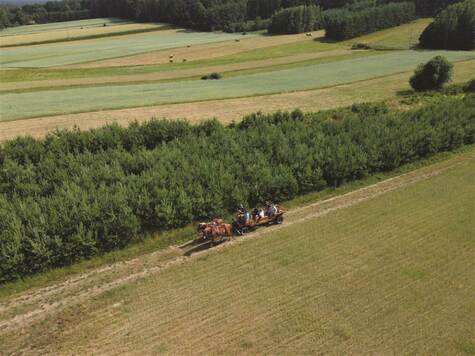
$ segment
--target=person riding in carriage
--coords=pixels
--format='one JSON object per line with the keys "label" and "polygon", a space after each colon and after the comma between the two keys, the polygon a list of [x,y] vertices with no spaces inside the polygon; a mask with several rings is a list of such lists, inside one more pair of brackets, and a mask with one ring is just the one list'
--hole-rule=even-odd
{"label": "person riding in carriage", "polygon": [[278,211],[277,207],[274,203],[267,201],[266,204],[266,213],[269,218],[271,218],[275,216],[276,215]]}
{"label": "person riding in carriage", "polygon": [[244,205],[240,205],[238,209],[238,213],[239,217],[243,220],[244,224],[248,224],[247,223],[250,219],[250,213],[242,206]]}

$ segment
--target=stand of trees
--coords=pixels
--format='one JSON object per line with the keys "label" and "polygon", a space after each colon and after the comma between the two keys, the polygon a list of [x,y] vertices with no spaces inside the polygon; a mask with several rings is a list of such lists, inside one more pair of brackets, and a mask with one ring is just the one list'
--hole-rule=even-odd
{"label": "stand of trees", "polygon": [[124,128],[114,125],[86,132],[66,131],[49,136],[45,139],[20,138],[0,145],[0,283],[56,267],[66,265],[125,246],[148,230],[167,230],[195,221],[224,215],[241,204],[255,206],[267,200],[282,201],[310,191],[316,191],[381,171],[389,170],[435,153],[475,142],[475,96],[467,94],[464,99],[458,97],[442,97],[440,101],[409,112],[390,112],[386,106],[379,104],[366,104],[328,112],[304,114],[300,112],[251,115],[238,124],[225,127],[216,121],[210,121],[194,126],[182,121],[153,121]]}
{"label": "stand of trees", "polygon": [[13,26],[25,25],[35,23],[44,23],[65,21],[85,19],[90,17],[89,7],[90,5],[89,0],[64,0],[62,1],[49,1],[43,4],[38,4],[24,5],[20,7],[14,6],[0,6],[0,29]]}
{"label": "stand of trees", "polygon": [[384,5],[368,8],[358,11],[351,11],[347,9],[337,10],[327,13],[324,20],[325,24],[326,36],[331,39],[336,40],[344,40],[383,29],[400,25],[411,21],[416,18],[415,10],[415,6],[413,2],[402,2],[398,3],[391,3]]}
{"label": "stand of trees", "polygon": [[268,28],[268,32],[274,34],[293,34],[312,31],[323,28],[322,15],[320,7],[313,5],[306,6],[305,5],[295,7],[287,8],[277,11],[272,17]]}
{"label": "stand of trees", "polygon": [[433,22],[425,29],[420,38],[420,44],[422,48],[439,49],[464,50],[471,50],[475,49],[475,0],[465,0],[464,2],[458,3],[450,6],[446,9],[439,13]]}
{"label": "stand of trees", "polygon": [[462,1],[464,0],[415,0],[416,10],[417,14],[422,17],[429,17],[434,16],[447,7],[448,6]]}

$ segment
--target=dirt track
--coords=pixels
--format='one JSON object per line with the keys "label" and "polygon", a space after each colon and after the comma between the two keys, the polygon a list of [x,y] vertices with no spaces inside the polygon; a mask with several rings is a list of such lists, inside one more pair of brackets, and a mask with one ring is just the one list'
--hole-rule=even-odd
{"label": "dirt track", "polygon": [[28,291],[4,300],[0,305],[0,334],[22,329],[62,310],[67,307],[81,303],[112,289],[139,279],[154,275],[173,266],[190,262],[204,254],[215,253],[251,239],[283,229],[287,226],[300,223],[306,220],[320,217],[339,209],[343,209],[386,193],[428,179],[445,171],[463,164],[474,157],[473,152],[452,159],[365,187],[349,193],[288,211],[284,225],[269,227],[244,236],[210,250],[201,251],[189,257],[183,257],[183,251],[175,247],[153,253],[131,260],[110,265],[70,277],[65,280],[49,286]]}

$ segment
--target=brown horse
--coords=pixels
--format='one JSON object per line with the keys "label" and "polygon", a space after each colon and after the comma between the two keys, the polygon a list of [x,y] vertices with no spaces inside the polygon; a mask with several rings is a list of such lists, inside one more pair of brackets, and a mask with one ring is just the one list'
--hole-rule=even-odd
{"label": "brown horse", "polygon": [[228,237],[232,239],[233,235],[233,229],[231,224],[226,224],[221,220],[217,219],[210,223],[203,223],[199,224],[198,229],[202,239],[210,241],[212,246],[217,242],[222,241],[223,237]]}

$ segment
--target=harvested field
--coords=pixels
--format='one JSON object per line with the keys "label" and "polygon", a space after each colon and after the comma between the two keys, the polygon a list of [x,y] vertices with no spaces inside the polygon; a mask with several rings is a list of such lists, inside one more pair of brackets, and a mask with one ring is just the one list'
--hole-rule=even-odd
{"label": "harvested field", "polygon": [[[179,62],[184,59],[191,60],[200,60],[233,55],[239,53],[258,49],[309,41],[308,37],[301,34],[295,35],[269,36],[261,36],[250,38],[243,35],[239,42],[232,42],[216,43],[174,49],[173,54],[177,62]],[[161,63],[168,63],[169,59],[169,52],[157,51],[136,55],[76,65],[70,67],[85,68],[117,67],[124,66],[147,65]],[[313,38],[321,38],[325,35],[323,31],[313,32]],[[329,48],[336,47],[328,45]]]}
{"label": "harvested field", "polygon": [[323,59],[330,61],[335,61],[352,56],[358,56],[375,54],[374,52],[358,51],[354,51],[346,49],[336,49],[327,51],[311,53],[292,55],[264,60],[250,61],[239,63],[235,63],[187,69],[178,69],[174,71],[166,71],[154,73],[141,74],[98,77],[91,77],[72,79],[25,81],[1,83],[0,92],[26,89],[49,88],[79,86],[84,85],[99,85],[121,83],[128,83],[167,80],[194,77],[201,76],[206,73],[239,71],[253,69],[272,70],[272,66],[277,66],[297,64],[314,60]]}
{"label": "harvested field", "polygon": [[[141,84],[68,89],[56,91],[56,95],[51,95],[53,91],[45,90],[14,94],[2,94],[1,120],[5,121],[70,113],[155,105],[250,96],[314,89],[332,86],[385,76],[411,70],[420,63],[428,60],[436,55],[444,55],[451,61],[475,59],[475,52],[453,51],[414,51],[406,50],[362,58],[344,60],[337,62],[311,65],[276,71],[238,76],[215,81],[190,80],[165,83]],[[59,95],[62,101],[56,100]]]}
{"label": "harvested field", "polygon": [[[210,32],[200,32],[178,29],[115,37],[38,45],[8,48],[2,49],[0,57],[0,68],[45,67],[52,67],[106,59],[166,49],[216,42],[233,41],[244,36],[240,34],[214,33]],[[250,38],[256,34],[248,34]]]}
{"label": "harvested field", "polygon": [[[31,135],[35,137],[41,137],[54,130],[78,127],[82,129],[96,128],[109,123],[115,122],[121,125],[126,125],[135,120],[142,121],[149,120],[153,117],[160,118],[183,118],[195,122],[214,117],[225,123],[240,119],[245,115],[258,111],[265,112],[272,112],[276,110],[292,110],[298,108],[307,111],[315,111],[350,105],[358,102],[379,101],[396,97],[398,92],[408,89],[408,80],[413,72],[408,72],[385,77],[322,89],[300,92],[243,98],[157,106],[138,108],[74,114],[6,122],[0,122],[0,141],[8,140],[20,135]],[[465,82],[475,70],[475,61],[455,63],[455,82]]]}
{"label": "harvested field", "polygon": [[348,194],[291,211],[284,226],[259,231],[233,243],[185,259],[174,249],[94,270],[47,287],[5,299],[0,314],[0,340],[6,353],[61,354],[65,353],[136,354],[168,353],[173,354],[329,354],[392,354],[396,349],[399,354],[461,354],[474,347],[475,303],[471,293],[475,286],[475,271],[470,267],[475,256],[473,211],[475,158],[473,148],[470,153]]}

